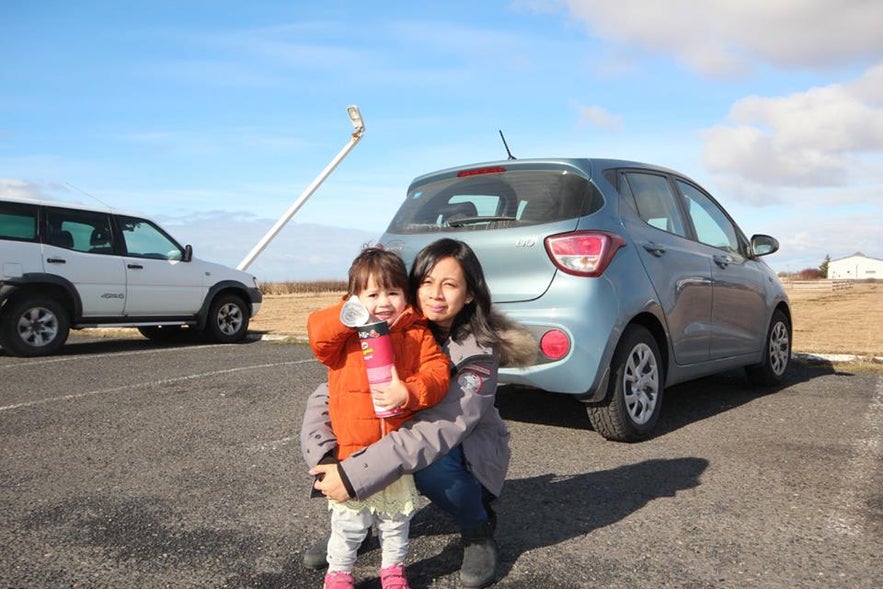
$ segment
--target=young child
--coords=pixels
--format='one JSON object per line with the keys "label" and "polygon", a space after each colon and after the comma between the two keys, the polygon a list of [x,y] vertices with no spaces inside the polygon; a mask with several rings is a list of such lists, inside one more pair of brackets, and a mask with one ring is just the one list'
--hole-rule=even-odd
{"label": "young child", "polygon": [[[438,346],[423,317],[413,308],[408,299],[408,275],[403,260],[391,251],[368,247],[353,262],[349,271],[348,294],[339,304],[311,313],[307,323],[310,345],[317,359],[328,367],[330,422],[338,443],[335,459],[339,461],[380,439],[385,434],[396,429],[417,411],[436,405],[446,394],[449,382],[449,360]],[[346,589],[354,587],[353,571],[357,550],[371,526],[375,525],[382,546],[381,582],[384,589],[410,589],[404,574],[410,520],[418,505],[419,497],[412,477],[408,474],[368,498],[340,503],[329,501],[332,530],[327,549],[328,571],[325,577],[324,589]],[[343,324],[340,318],[345,299],[355,294],[369,312],[372,320],[384,320],[388,323],[394,358],[393,379],[389,385],[370,389],[357,329]],[[398,407],[403,411],[392,417],[380,418],[375,415],[374,402],[386,409]]]}

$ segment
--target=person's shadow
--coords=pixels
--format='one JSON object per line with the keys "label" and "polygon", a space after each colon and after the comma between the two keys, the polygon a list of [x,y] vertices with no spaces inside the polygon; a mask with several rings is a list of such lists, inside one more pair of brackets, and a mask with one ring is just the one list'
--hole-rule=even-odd
{"label": "person's shadow", "polygon": [[[495,505],[499,519],[496,537],[499,547],[498,578],[504,578],[522,553],[540,548],[553,546],[565,541],[585,535],[623,519],[657,498],[675,496],[678,491],[699,486],[700,477],[710,463],[705,459],[693,457],[673,459],[654,459],[606,470],[582,474],[559,476],[551,473],[529,478],[507,480],[501,499]],[[441,553],[408,566],[409,577],[415,587],[423,586],[422,582],[454,573],[459,569],[461,547],[457,530],[442,513],[430,506],[418,513],[412,524],[412,536],[446,533],[458,536]]]}

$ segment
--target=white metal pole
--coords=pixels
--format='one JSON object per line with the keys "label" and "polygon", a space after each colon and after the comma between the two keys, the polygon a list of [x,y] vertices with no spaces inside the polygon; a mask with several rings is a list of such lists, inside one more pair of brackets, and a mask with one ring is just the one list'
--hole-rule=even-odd
{"label": "white metal pole", "polygon": [[344,147],[289,208],[285,213],[253,248],[239,264],[236,269],[245,270],[266,247],[269,243],[319,186],[361,139],[365,129],[361,114],[357,106],[353,105],[346,108],[349,118],[355,129],[349,141]]}

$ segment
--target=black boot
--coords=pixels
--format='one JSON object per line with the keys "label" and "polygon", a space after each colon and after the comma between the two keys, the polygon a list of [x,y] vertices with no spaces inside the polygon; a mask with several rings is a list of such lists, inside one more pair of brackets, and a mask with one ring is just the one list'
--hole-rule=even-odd
{"label": "black boot", "polygon": [[464,587],[472,588],[482,588],[489,585],[495,580],[497,560],[497,547],[493,535],[493,527],[490,520],[462,533],[462,539],[464,546],[463,560],[460,571],[460,579]]}

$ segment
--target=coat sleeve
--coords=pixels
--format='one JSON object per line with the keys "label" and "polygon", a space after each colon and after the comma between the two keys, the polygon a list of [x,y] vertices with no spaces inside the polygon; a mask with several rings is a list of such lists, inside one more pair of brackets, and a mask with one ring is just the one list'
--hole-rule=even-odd
{"label": "coat sleeve", "polygon": [[450,361],[438,345],[429,328],[422,328],[419,340],[420,346],[419,368],[416,374],[406,379],[404,383],[408,391],[408,398],[404,406],[407,411],[414,412],[424,410],[434,406],[441,402],[447,394],[450,380]]}
{"label": "coat sleeve", "polygon": [[358,499],[362,499],[384,488],[403,474],[412,473],[427,466],[462,442],[477,425],[485,413],[493,410],[497,383],[497,358],[488,354],[468,359],[460,363],[443,400],[436,406],[417,413],[414,419],[367,447],[354,453],[340,464]]}
{"label": "coat sleeve", "polygon": [[317,360],[326,366],[333,367],[341,365],[346,360],[346,341],[354,335],[354,329],[341,324],[339,317],[344,302],[342,301],[332,306],[315,311],[308,316],[307,323],[307,329],[310,346]]}
{"label": "coat sleeve", "polygon": [[309,468],[316,466],[326,455],[334,452],[337,447],[337,441],[331,427],[328,405],[328,388],[327,383],[322,383],[317,388],[308,398],[300,434],[301,448],[304,460]]}

